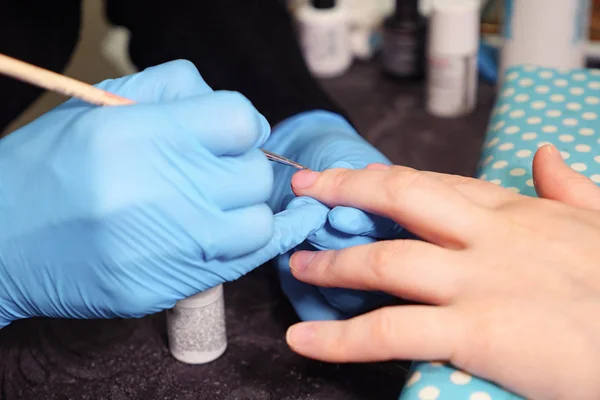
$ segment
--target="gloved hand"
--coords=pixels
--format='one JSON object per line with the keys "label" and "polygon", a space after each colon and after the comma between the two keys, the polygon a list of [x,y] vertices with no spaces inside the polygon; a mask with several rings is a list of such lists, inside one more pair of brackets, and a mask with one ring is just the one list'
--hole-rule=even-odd
{"label": "gloved hand", "polygon": [[325,206],[305,205],[274,216],[266,203],[273,189],[273,172],[269,162],[258,148],[269,136],[269,124],[242,95],[236,93],[211,91],[190,62],[177,61],[151,68],[134,75],[101,83],[99,87],[136,101],[135,105],[115,107],[96,107],[72,99],[0,141],[0,318],[0,328],[15,319],[39,316],[79,318],[138,317],[172,307],[176,301],[240,276],[304,241],[310,233],[325,223],[327,210]]}
{"label": "gloved hand", "polygon": [[[295,116],[278,125],[264,147],[296,161],[313,170],[320,171],[331,168],[343,168],[356,169],[363,168],[372,163],[391,164],[387,158],[359,135],[351,125],[339,115],[322,111],[312,111]],[[361,313],[389,302],[389,296],[376,292],[364,292],[333,288],[317,288],[297,281],[288,270],[291,252],[277,258],[276,262],[283,289],[301,319],[308,320],[341,319]],[[335,207],[328,215],[327,225],[311,235],[298,249],[309,250],[340,249],[357,245],[370,243],[376,240],[396,237],[402,229],[391,221],[365,213],[359,210],[345,207]],[[304,198],[290,205],[290,201],[296,197],[291,190],[290,180],[295,170],[291,168],[274,164],[275,174],[275,189],[269,203],[274,212],[295,207],[300,204],[315,204],[316,200]]]}

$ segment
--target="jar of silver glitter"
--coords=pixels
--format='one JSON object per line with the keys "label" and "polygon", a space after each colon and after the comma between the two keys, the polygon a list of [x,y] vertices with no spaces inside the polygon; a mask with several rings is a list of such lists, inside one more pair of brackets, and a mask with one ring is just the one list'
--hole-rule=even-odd
{"label": "jar of silver glitter", "polygon": [[223,286],[219,285],[178,302],[173,309],[167,311],[167,331],[170,351],[173,357],[182,362],[192,364],[201,364],[213,361],[221,356],[225,351],[227,347]]}

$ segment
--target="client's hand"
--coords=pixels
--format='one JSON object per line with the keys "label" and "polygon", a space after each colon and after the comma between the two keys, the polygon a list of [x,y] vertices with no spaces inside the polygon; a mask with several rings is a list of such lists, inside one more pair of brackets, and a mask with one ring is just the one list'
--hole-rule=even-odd
{"label": "client's hand", "polygon": [[[359,171],[331,170],[320,173],[301,171],[292,180],[296,194],[313,197],[330,206],[352,206],[390,218],[428,241],[398,240],[374,243],[338,251],[298,252],[291,259],[291,269],[297,279],[314,285],[382,291],[424,304],[383,308],[347,321],[307,322],[293,326],[288,333],[288,343],[296,352],[315,359],[334,362],[353,362],[397,359],[446,360],[460,368],[493,381],[528,398],[543,399],[600,399],[600,284],[600,214],[597,210],[600,190],[564,165],[555,147],[544,147],[538,152],[535,162],[535,181],[540,194],[564,200],[569,203],[526,197],[480,180],[378,165]],[[573,183],[573,187],[563,185],[560,193],[551,189],[558,179]]]}

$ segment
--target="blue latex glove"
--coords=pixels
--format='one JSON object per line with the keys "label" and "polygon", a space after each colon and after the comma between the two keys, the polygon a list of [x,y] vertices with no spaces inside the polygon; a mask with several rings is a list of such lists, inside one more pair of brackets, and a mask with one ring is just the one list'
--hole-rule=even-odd
{"label": "blue latex glove", "polygon": [[136,105],[116,107],[97,107],[71,100],[0,141],[0,326],[16,319],[38,316],[77,318],[138,317],[172,307],[176,301],[240,276],[304,241],[308,235],[325,224],[328,209],[321,205],[307,205],[274,215],[266,203],[273,189],[273,173],[270,163],[258,148],[269,136],[269,124],[242,95],[229,92],[212,92],[192,64],[181,60],[154,67],[134,75],[101,83],[99,87],[137,101]]}
{"label": "blue latex glove", "polygon": [[[314,111],[298,115],[285,121],[273,129],[273,134],[264,147],[299,162],[311,169],[319,171],[330,168],[345,168],[354,169],[363,168],[372,163],[391,164],[388,159],[359,135],[351,125],[339,115],[322,111]],[[355,315],[389,302],[391,297],[380,293],[331,288],[319,288],[297,281],[288,270],[291,252],[280,257],[276,261],[283,289],[301,319],[306,320],[341,319]],[[329,212],[327,224],[309,237],[307,242],[297,249],[310,250],[340,249],[352,246],[371,243],[377,240],[396,237],[400,231],[399,227],[391,221],[349,207],[336,207]],[[290,180],[295,170],[284,166],[275,165],[275,187],[274,194],[269,203],[275,212],[285,209],[292,209],[300,204],[318,203],[314,200],[307,199],[289,204],[295,196],[291,190]]]}

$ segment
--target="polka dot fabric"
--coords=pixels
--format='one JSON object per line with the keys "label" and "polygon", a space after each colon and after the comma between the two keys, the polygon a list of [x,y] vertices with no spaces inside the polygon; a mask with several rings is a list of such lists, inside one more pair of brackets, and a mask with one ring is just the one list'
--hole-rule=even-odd
{"label": "polka dot fabric", "polygon": [[498,387],[491,383],[474,377],[468,374],[441,363],[434,362],[430,363],[415,363],[399,400],[522,400],[522,398],[508,392]]}
{"label": "polka dot fabric", "polygon": [[[478,177],[502,186],[523,195],[536,196],[532,176],[532,165],[533,157],[538,148],[547,143],[555,144],[570,167],[586,175],[595,182],[600,184],[600,70],[560,70],[528,66],[512,67],[507,71],[505,81],[492,114],[479,165]],[[418,362],[413,365],[411,375],[401,396],[400,400],[514,400],[522,398],[500,388],[487,381],[469,375],[444,364]]]}
{"label": "polka dot fabric", "polygon": [[600,183],[600,117],[600,70],[559,70],[530,67],[514,67],[507,72],[505,84],[499,94],[496,106],[493,112],[484,146],[479,169],[479,178],[498,184],[525,195],[535,196],[531,166],[535,151],[544,144],[552,143],[559,149],[564,159],[574,170],[584,173],[595,182]]}

